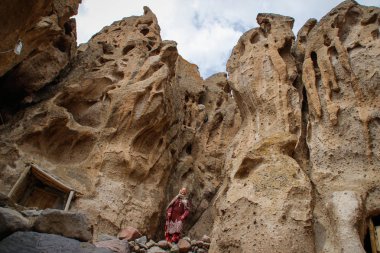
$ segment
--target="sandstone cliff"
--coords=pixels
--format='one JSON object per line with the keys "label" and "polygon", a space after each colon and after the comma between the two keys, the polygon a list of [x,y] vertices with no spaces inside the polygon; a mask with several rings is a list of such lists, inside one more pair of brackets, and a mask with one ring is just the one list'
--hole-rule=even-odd
{"label": "sandstone cliff", "polygon": [[309,108],[309,119],[307,129],[307,143],[310,153],[310,178],[315,186],[314,193],[314,230],[316,235],[315,240],[318,252],[335,252],[341,249],[345,252],[364,252],[361,246],[368,216],[378,214],[379,202],[378,197],[380,175],[378,170],[380,163],[379,133],[380,99],[379,95],[380,67],[379,61],[380,45],[379,36],[380,12],[379,8],[361,6],[352,1],[346,1],[334,9],[309,31],[303,42],[299,36],[300,47],[295,50],[305,58],[302,65],[302,81],[307,93]]}
{"label": "sandstone cliff", "polygon": [[[305,172],[292,157],[300,134],[301,110],[300,95],[293,85],[297,76],[296,61],[290,53],[294,38],[292,31],[293,18],[270,14],[259,14],[257,20],[260,26],[245,33],[234,48],[227,66],[235,96],[242,118],[242,125],[226,157],[226,182],[219,194],[217,203],[218,211],[217,221],[213,231],[213,243],[210,252],[248,252],[253,249],[259,252],[313,252],[313,247],[311,215],[312,187],[309,179]],[[297,233],[296,237],[290,236]]]}
{"label": "sandstone cliff", "polygon": [[159,27],[155,15],[146,7],[143,16],[126,18],[103,29],[86,44],[79,47],[77,57],[71,62],[72,66],[68,74],[47,92],[32,93],[38,102],[21,111],[1,128],[2,170],[2,192],[8,192],[26,163],[35,163],[51,171],[84,195],[75,201],[73,208],[89,214],[95,226],[95,231],[114,233],[126,225],[134,226],[151,236],[156,235],[166,205],[183,184],[191,190],[194,207],[190,225],[194,224],[208,206],[219,186],[221,171],[224,165],[224,150],[239,127],[240,119],[225,73],[217,74],[204,81],[200,76],[196,66],[187,62],[178,55],[175,42],[161,40]]}
{"label": "sandstone cliff", "polygon": [[[82,194],[74,200],[71,208],[88,214],[97,234],[117,232],[121,227],[133,226],[152,237],[161,238],[165,206],[182,186],[187,186],[192,195],[193,209],[185,231],[196,237],[211,234],[211,252],[364,252],[363,245],[368,226],[368,218],[380,214],[379,188],[380,148],[379,122],[380,114],[380,71],[379,8],[362,6],[353,1],[344,1],[319,21],[310,19],[298,33],[296,41],[292,30],[294,18],[272,14],[259,14],[257,20],[259,27],[246,32],[238,41],[227,64],[228,74],[218,73],[203,81],[196,66],[186,61],[178,54],[175,41],[162,41],[157,18],[147,6],[142,16],[125,18],[101,30],[87,43],[75,48],[75,21],[69,17],[77,12],[78,1],[47,1],[27,4],[31,12],[23,12],[29,22],[17,23],[12,17],[0,33],[6,38],[1,50],[12,49],[16,40],[23,39],[24,47],[21,56],[0,54],[1,123],[0,128],[0,191],[7,194],[27,164],[36,163],[68,183]],[[9,13],[18,5],[8,2],[0,11]]]}

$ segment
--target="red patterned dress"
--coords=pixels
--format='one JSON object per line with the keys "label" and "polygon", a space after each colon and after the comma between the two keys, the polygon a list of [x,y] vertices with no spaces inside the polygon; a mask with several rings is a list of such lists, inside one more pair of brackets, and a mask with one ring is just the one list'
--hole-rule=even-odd
{"label": "red patterned dress", "polygon": [[179,241],[183,227],[183,222],[190,213],[190,203],[188,199],[184,196],[179,194],[172,200],[167,208],[166,213],[165,236],[166,240],[169,242],[173,242],[177,243]]}

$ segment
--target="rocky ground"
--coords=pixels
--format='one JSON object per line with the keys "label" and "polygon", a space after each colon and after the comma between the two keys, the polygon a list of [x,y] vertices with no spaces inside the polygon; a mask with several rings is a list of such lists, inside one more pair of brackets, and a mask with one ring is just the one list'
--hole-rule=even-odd
{"label": "rocky ground", "polygon": [[143,236],[136,228],[130,227],[123,228],[117,235],[100,234],[97,238],[93,238],[93,229],[88,219],[85,214],[52,209],[40,210],[28,209],[15,205],[3,195],[0,202],[0,252],[5,253],[13,253],[42,252],[51,253],[62,252],[95,253],[110,252],[127,253],[131,252],[142,253],[183,252],[202,253],[207,252],[210,246],[211,238],[205,235],[199,240],[192,240],[188,237],[184,237],[177,243],[169,243],[165,240],[156,242],[152,239],[148,240],[147,236]]}

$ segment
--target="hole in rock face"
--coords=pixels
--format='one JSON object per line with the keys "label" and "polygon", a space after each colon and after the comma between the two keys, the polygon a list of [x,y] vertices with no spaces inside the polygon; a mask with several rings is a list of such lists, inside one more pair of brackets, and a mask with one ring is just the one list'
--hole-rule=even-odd
{"label": "hole in rock face", "polygon": [[222,99],[224,98],[220,97],[217,102],[216,105],[218,108],[222,105],[224,100]]}
{"label": "hole in rock face", "polygon": [[[14,75],[12,70],[7,73],[4,76],[0,77],[0,107],[2,114],[3,120],[6,121],[5,118],[8,118],[6,110],[10,112],[10,114],[14,113],[20,109],[21,109],[21,104],[20,102],[27,94],[21,82],[18,77]],[[17,69],[17,65],[16,67],[13,69]]]}
{"label": "hole in rock face", "polygon": [[241,42],[240,45],[239,50],[239,54],[242,55],[244,54],[245,50],[245,46],[244,42]]}
{"label": "hole in rock face", "polygon": [[[380,238],[380,215],[376,216],[373,216],[368,219],[368,226],[364,240],[363,245],[365,252],[370,253],[374,252],[379,252]],[[371,221],[372,219],[372,223],[371,225]]]}
{"label": "hole in rock face", "polygon": [[378,29],[376,29],[372,31],[371,34],[374,40],[378,39],[380,36],[379,35],[380,33]]}
{"label": "hole in rock face", "polygon": [[124,56],[125,55],[129,53],[129,52],[135,48],[135,45],[128,45],[124,47],[122,52]]}
{"label": "hole in rock face", "polygon": [[140,30],[140,34],[141,33],[145,36],[149,33],[149,29],[148,28],[144,28]]}
{"label": "hole in rock face", "polygon": [[252,34],[250,38],[250,42],[253,44],[257,43],[258,42],[260,38],[259,34],[255,32],[255,33]]}
{"label": "hole in rock face", "polygon": [[53,43],[53,46],[58,49],[62,52],[67,52],[70,46],[70,42],[65,39],[64,37],[61,37]]}
{"label": "hole in rock face", "polygon": [[199,97],[198,100],[198,104],[204,104],[206,99],[206,95],[205,92],[201,92]]}
{"label": "hole in rock face", "polygon": [[187,144],[186,149],[186,153],[190,155],[192,152],[192,144]]}
{"label": "hole in rock face", "polygon": [[313,62],[313,64],[314,68],[318,68],[317,57],[317,56],[316,52],[312,51],[314,52],[311,52],[310,56]]}
{"label": "hole in rock face", "polygon": [[271,30],[271,23],[268,22],[270,21],[264,21],[262,25],[261,23],[261,27],[265,38],[266,36],[266,39]]}
{"label": "hole in rock face", "polygon": [[375,23],[378,19],[378,13],[374,13],[376,14],[372,14],[368,19],[362,21],[361,23],[362,25],[366,25]]}
{"label": "hole in rock face", "polygon": [[331,40],[328,35],[324,34],[324,45],[328,47],[329,46],[331,45]]}
{"label": "hole in rock face", "polygon": [[291,50],[293,42],[292,38],[287,38],[285,41],[284,45],[280,48],[279,47],[278,52],[282,58],[283,58],[285,62],[292,62],[293,60],[293,58],[291,54]]}
{"label": "hole in rock face", "polygon": [[71,24],[71,22],[66,22],[64,25],[65,34],[70,35],[72,32],[73,28]]}

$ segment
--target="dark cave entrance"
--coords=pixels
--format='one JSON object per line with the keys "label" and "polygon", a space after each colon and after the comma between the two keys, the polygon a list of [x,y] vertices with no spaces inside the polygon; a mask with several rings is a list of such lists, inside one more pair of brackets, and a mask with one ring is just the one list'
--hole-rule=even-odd
{"label": "dark cave entrance", "polygon": [[376,253],[380,252],[380,216],[373,216],[368,219],[368,228],[366,232],[366,235],[364,239],[364,248],[367,253]]}
{"label": "dark cave entrance", "polygon": [[20,205],[25,207],[41,209],[53,208],[54,209],[59,209],[67,211],[75,194],[75,190],[63,183],[55,176],[40,168],[35,165],[32,165],[24,170],[18,180],[9,193],[8,197]]}

